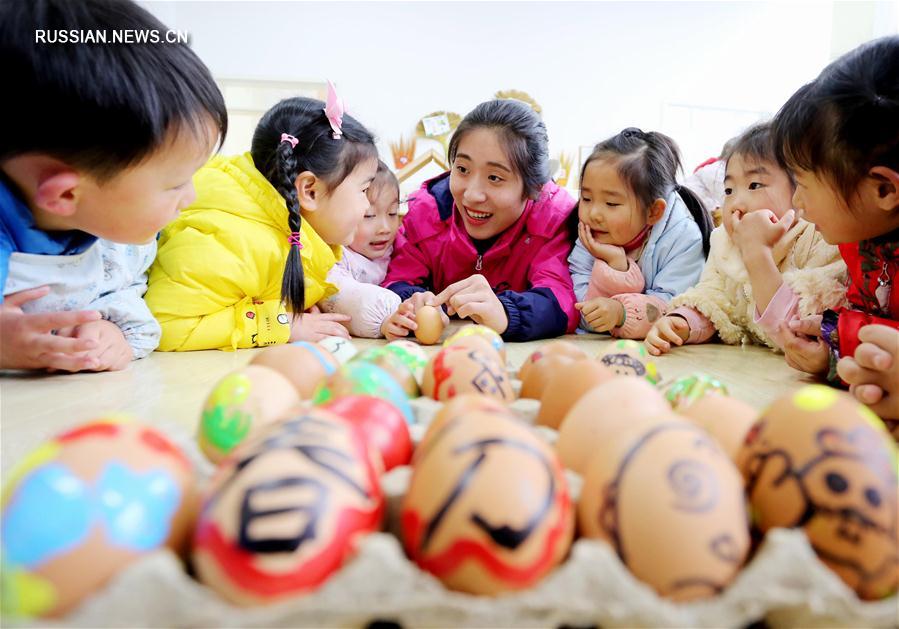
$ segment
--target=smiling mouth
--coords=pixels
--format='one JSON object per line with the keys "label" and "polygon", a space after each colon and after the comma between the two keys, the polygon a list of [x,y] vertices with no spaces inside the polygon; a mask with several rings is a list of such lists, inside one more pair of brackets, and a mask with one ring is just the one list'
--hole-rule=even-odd
{"label": "smiling mouth", "polygon": [[382,241],[371,241],[369,242],[369,246],[375,248],[380,248],[385,247],[389,244],[389,240],[384,240]]}
{"label": "smiling mouth", "polygon": [[493,216],[493,213],[482,212],[478,212],[471,209],[467,207],[463,206],[464,210],[466,214],[472,221],[479,222],[483,222],[487,220]]}

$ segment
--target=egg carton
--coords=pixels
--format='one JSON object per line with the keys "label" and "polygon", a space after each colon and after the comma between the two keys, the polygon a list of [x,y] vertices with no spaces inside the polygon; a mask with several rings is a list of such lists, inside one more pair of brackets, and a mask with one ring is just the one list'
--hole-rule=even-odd
{"label": "egg carton", "polygon": [[[186,627],[272,627],[276,626],[357,627],[376,621],[390,621],[406,627],[547,627],[596,625],[606,627],[742,627],[761,620],[774,627],[894,627],[899,625],[899,601],[896,596],[877,602],[861,602],[850,588],[818,560],[802,530],[772,529],[748,564],[724,592],[716,598],[677,604],[662,598],[631,574],[608,544],[599,540],[578,539],[564,562],[536,586],[525,591],[492,597],[476,596],[447,590],[439,581],[407,559],[398,536],[400,504],[411,479],[412,468],[404,465],[381,477],[387,504],[385,530],[360,539],[355,557],[314,592],[272,606],[237,608],[188,575],[178,557],[166,550],[150,553],[121,572],[104,588],[59,622],[29,624],[3,619],[3,626],[116,627],[149,626]],[[156,426],[167,432],[195,464],[199,479],[208,478],[213,470],[182,426],[164,423]],[[411,430],[417,443],[440,404],[429,399],[413,400],[416,421]],[[531,424],[540,406],[533,400],[517,400],[511,407]],[[572,499],[576,500],[582,483],[579,475],[567,470]],[[542,429],[540,435],[552,442],[556,431]]]}

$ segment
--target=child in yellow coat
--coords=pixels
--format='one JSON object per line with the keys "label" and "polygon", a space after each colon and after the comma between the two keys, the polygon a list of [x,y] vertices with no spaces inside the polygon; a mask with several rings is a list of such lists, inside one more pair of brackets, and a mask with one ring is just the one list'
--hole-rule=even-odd
{"label": "child in yellow coat", "polygon": [[366,193],[377,169],[377,153],[372,134],[353,118],[343,115],[342,105],[331,87],[328,104],[307,97],[282,100],[264,116],[255,130],[251,152],[234,157],[214,157],[194,178],[198,198],[160,235],[157,258],[151,270],[146,300],[162,327],[161,351],[244,348],[277,344],[297,340],[316,340],[331,335],[348,336],[340,322],[348,319],[345,315],[319,313],[314,305],[338,289],[325,278],[341,254],[341,246],[349,243],[369,204]]}

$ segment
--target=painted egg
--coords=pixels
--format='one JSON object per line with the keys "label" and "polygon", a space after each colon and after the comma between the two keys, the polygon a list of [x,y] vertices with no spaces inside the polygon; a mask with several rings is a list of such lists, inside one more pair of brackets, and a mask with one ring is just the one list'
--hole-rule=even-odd
{"label": "painted egg", "polygon": [[194,539],[193,559],[199,579],[233,603],[247,605],[272,603],[306,593],[319,587],[352,556],[358,537],[379,529],[385,504],[374,461],[360,432],[338,416],[318,408],[273,425],[258,438],[241,446],[216,472],[207,491]]}
{"label": "painted egg", "polygon": [[689,405],[685,410],[681,411],[681,415],[702,428],[716,439],[718,443],[731,459],[735,461],[747,433],[759,415],[758,411],[746,403],[731,397],[727,397],[714,393],[709,393]]}
{"label": "painted egg", "polygon": [[575,361],[559,366],[548,378],[541,400],[540,408],[536,420],[537,424],[557,429],[572,406],[585,394],[593,388],[615,377],[615,373],[597,361],[589,358]]}
{"label": "painted egg", "polygon": [[881,599],[896,592],[899,581],[899,533],[897,529],[899,489],[896,445],[877,416],[847,393],[821,385],[809,385],[776,400],[750,429],[738,457],[738,464],[744,476],[754,525],[763,533],[775,527],[802,527],[819,558],[863,599]]}
{"label": "painted egg", "polygon": [[437,413],[435,413],[420,442],[420,446],[440,432],[444,425],[459,416],[463,416],[474,412],[512,416],[512,412],[505,403],[495,398],[477,393],[462,393],[446,401]]}
{"label": "painted egg", "polygon": [[[354,344],[349,340],[343,337],[337,336],[330,336],[319,340],[316,344],[323,348],[333,355],[340,365],[346,364],[358,351]],[[303,341],[298,341],[295,343],[303,343]]]}
{"label": "painted egg", "polygon": [[336,371],[339,365],[336,359],[319,345],[303,341],[299,341],[286,345],[278,345],[259,350],[249,364],[265,366],[278,371],[290,381],[303,399],[309,399],[319,384]]}
{"label": "painted egg", "polygon": [[586,351],[583,350],[574,343],[567,341],[556,340],[541,345],[538,349],[531,353],[521,366],[517,375],[518,379],[524,381],[531,366],[546,356],[556,354],[569,357],[573,360],[585,359],[589,357]]}
{"label": "painted egg", "polygon": [[503,365],[505,364],[506,358],[505,344],[500,334],[486,325],[474,324],[464,326],[456,332],[444,342],[444,347],[448,347],[457,344],[464,339],[472,337],[480,337],[488,341],[488,342],[500,357]]}
{"label": "painted egg", "polygon": [[527,371],[526,375],[522,382],[520,393],[520,398],[541,399],[545,390],[549,379],[561,366],[574,362],[574,359],[564,355],[558,354],[551,354],[543,357],[539,361],[534,363]]}
{"label": "painted egg", "polygon": [[396,382],[400,384],[407,396],[412,398],[420,396],[419,385],[412,372],[398,354],[388,350],[386,346],[368,348],[355,356],[352,361],[366,362],[380,367],[390,374]]}
{"label": "painted egg", "polygon": [[713,393],[724,396],[729,395],[726,385],[716,378],[704,374],[698,373],[684,376],[678,378],[664,389],[664,393],[672,408],[678,412],[682,412],[692,404],[704,396]]}
{"label": "painted egg", "polygon": [[403,500],[401,516],[403,542],[410,559],[435,576],[451,589],[478,594],[492,595],[532,587],[562,561],[570,546],[573,530],[573,511],[563,471],[550,447],[528,426],[514,419],[495,414],[476,412],[455,417],[440,435],[430,440],[421,456],[417,456],[409,488]]}
{"label": "painted egg", "polygon": [[17,465],[3,489],[2,503],[3,616],[61,616],[106,583],[113,575],[146,553],[165,546],[184,553],[197,511],[197,496],[193,484],[193,469],[183,453],[156,429],[116,416],[84,424],[43,444]]}
{"label": "painted egg", "polygon": [[452,345],[448,345],[444,342],[444,347],[452,346],[478,350],[482,353],[491,357],[491,359],[499,365],[504,367],[505,363],[504,357],[498,353],[488,337],[481,335],[469,334],[469,335],[461,337],[453,341]]}
{"label": "painted egg", "polygon": [[422,385],[423,394],[439,401],[444,401],[463,393],[479,393],[493,397],[508,403],[514,402],[514,395],[509,378],[505,371],[491,356],[474,349],[452,346],[443,349],[433,356],[426,368]]}
{"label": "painted egg", "polygon": [[586,392],[571,408],[561,422],[555,448],[564,466],[584,475],[593,456],[608,442],[618,437],[626,431],[639,429],[647,423],[670,417],[670,407],[659,391],[644,379],[621,376],[616,376]]}
{"label": "painted egg", "polygon": [[612,347],[604,352],[600,359],[602,363],[613,370],[616,374],[621,375],[644,377],[652,384],[657,384],[661,379],[654,359],[647,351],[643,344],[632,340],[618,340],[613,343]]}
{"label": "painted egg", "polygon": [[318,405],[324,404],[334,399],[350,395],[370,395],[382,398],[394,405],[401,411],[409,424],[413,424],[414,416],[407,396],[400,385],[384,370],[374,365],[364,362],[351,362],[344,365],[318,388],[313,398],[313,404]]}
{"label": "painted egg", "polygon": [[401,411],[382,398],[364,395],[353,395],[336,399],[321,407],[336,414],[357,426],[370,446],[379,452],[383,462],[384,472],[389,471],[395,467],[408,464],[412,457],[413,445],[405,418]]}
{"label": "painted egg", "polygon": [[201,450],[211,462],[218,464],[240,443],[266,426],[287,414],[301,402],[300,396],[293,384],[280,372],[265,366],[252,364],[227,375],[216,384],[204,404],[198,430],[198,444]]}
{"label": "painted egg", "polygon": [[731,460],[703,430],[672,415],[669,421],[650,424],[637,431],[627,432],[598,449],[585,473],[578,511],[579,528],[585,536],[608,541],[634,576],[650,586],[663,597],[684,601],[716,596],[733,580],[743,564],[749,550],[750,538],[741,477]]}
{"label": "painted egg", "polygon": [[412,373],[415,378],[417,383],[420,385],[423,378],[423,372],[428,360],[426,353],[419,344],[406,340],[401,339],[390,342],[384,347],[385,349],[397,355]]}
{"label": "painted egg", "polygon": [[428,345],[432,345],[438,342],[443,332],[444,325],[439,308],[425,305],[419,308],[415,313],[415,318],[417,326],[415,333],[416,338],[423,344]]}

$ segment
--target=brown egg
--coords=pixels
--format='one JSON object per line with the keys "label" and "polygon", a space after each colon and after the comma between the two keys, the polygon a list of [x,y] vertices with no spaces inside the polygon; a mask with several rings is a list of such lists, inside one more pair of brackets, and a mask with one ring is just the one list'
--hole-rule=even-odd
{"label": "brown egg", "polygon": [[698,399],[681,412],[683,416],[705,430],[715,438],[718,443],[731,459],[735,461],[746,435],[760,413],[748,404],[734,398],[712,393]]}
{"label": "brown egg", "polygon": [[509,378],[503,369],[491,355],[485,354],[478,350],[455,346],[451,346],[443,349],[433,356],[426,367],[422,385],[422,393],[439,401],[444,401],[463,393],[479,393],[490,396],[508,403],[515,401]]}
{"label": "brown egg", "polygon": [[[458,344],[465,339],[472,337],[478,337],[487,342],[500,358],[500,363],[505,366],[506,360],[506,355],[505,344],[500,334],[488,326],[479,324],[469,324],[462,327],[447,339],[444,343],[445,347]],[[463,342],[462,346],[474,347],[480,349],[480,345],[469,345]]]}
{"label": "brown egg", "polygon": [[417,325],[415,332],[415,336],[422,344],[431,345],[438,342],[443,332],[444,326],[441,314],[440,309],[436,307],[424,305],[419,308],[415,313],[415,318]]}
{"label": "brown egg", "polygon": [[615,373],[594,359],[583,359],[559,366],[548,379],[542,397],[539,411],[536,421],[537,425],[542,425],[557,429],[570,409],[583,395],[596,386],[613,378]]}
{"label": "brown egg", "polygon": [[215,385],[204,403],[197,436],[199,448],[211,462],[218,464],[240,443],[282,417],[301,402],[300,396],[293,384],[280,372],[262,365],[250,364],[225,376]]}
{"label": "brown egg", "polygon": [[651,424],[610,441],[598,449],[585,474],[578,512],[579,525],[584,536],[608,541],[634,576],[654,588],[662,596],[680,601],[716,596],[731,582],[741,568],[749,549],[749,531],[740,474],[728,457],[706,432],[670,414],[670,420]]}
{"label": "brown egg", "polygon": [[543,344],[536,350],[532,352],[520,367],[517,375],[518,379],[524,381],[531,366],[546,356],[554,354],[570,357],[573,361],[590,357],[587,353],[575,344],[568,341],[556,340]]}
{"label": "brown egg", "polygon": [[473,413],[456,417],[439,436],[429,440],[425,453],[417,458],[409,488],[403,502],[401,515],[403,543],[411,559],[452,589],[483,595],[492,595],[532,587],[558,565],[569,551],[573,530],[573,512],[565,477],[553,452],[530,427],[517,420],[494,413]]}
{"label": "brown egg", "polygon": [[574,404],[565,416],[560,426],[555,448],[564,466],[584,475],[592,457],[606,443],[619,437],[623,432],[638,429],[648,422],[658,422],[670,417],[670,409],[667,402],[656,388],[643,379],[623,376],[617,376],[591,389]]}
{"label": "brown egg", "polygon": [[846,393],[821,385],[809,385],[776,400],[751,428],[738,455],[738,464],[745,479],[754,525],[764,532],[776,527],[802,527],[820,559],[863,599],[881,599],[896,592],[899,581],[899,533],[897,529],[899,490],[896,446],[879,419],[866,407]]}
{"label": "brown egg", "polygon": [[574,360],[566,356],[557,354],[553,354],[545,356],[537,362],[527,371],[526,376],[523,380],[519,397],[539,400],[542,396],[550,376],[557,371],[560,366],[574,362]]}
{"label": "brown egg", "polygon": [[241,446],[215,474],[208,489],[195,535],[193,557],[199,579],[231,602],[241,605],[267,604],[291,598],[318,588],[354,554],[358,537],[379,529],[384,506],[375,459],[360,431],[331,412],[317,408],[270,427],[257,438]]}
{"label": "brown egg", "polygon": [[420,442],[420,447],[441,430],[444,425],[460,416],[464,416],[475,412],[492,414],[511,415],[509,407],[504,403],[496,398],[478,393],[462,393],[446,401],[433,417]]}
{"label": "brown egg", "polygon": [[299,341],[290,344],[272,346],[258,351],[257,355],[250,361],[251,364],[269,367],[278,371],[288,378],[293,384],[303,399],[309,399],[319,384],[335,372],[339,365],[337,361],[331,353],[316,344],[303,341]]}
{"label": "brown egg", "polygon": [[179,553],[185,551],[198,512],[193,467],[183,453],[160,432],[123,416],[111,416],[86,423],[55,437],[27,455],[9,475],[3,489],[2,532],[4,626],[15,616],[60,616],[66,614],[120,571],[148,553],[167,546]]}

